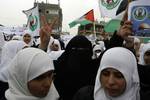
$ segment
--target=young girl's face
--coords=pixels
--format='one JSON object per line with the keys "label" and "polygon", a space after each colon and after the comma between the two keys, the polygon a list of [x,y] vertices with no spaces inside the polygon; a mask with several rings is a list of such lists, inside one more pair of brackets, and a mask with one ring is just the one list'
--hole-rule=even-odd
{"label": "young girl's face", "polygon": [[57,44],[53,43],[50,45],[50,49],[53,51],[58,51],[59,50],[59,46]]}
{"label": "young girl's face", "polygon": [[40,98],[44,97],[48,94],[53,78],[53,71],[49,71],[43,74],[28,82],[28,88],[30,92],[33,96],[40,97]]}
{"label": "young girl's face", "polygon": [[31,39],[31,35],[29,34],[25,34],[23,37],[24,42],[28,44],[29,42],[30,44]]}
{"label": "young girl's face", "polygon": [[102,85],[102,86],[107,94],[110,96],[115,97],[120,96],[125,90],[126,86],[126,82],[124,76],[123,77],[122,73],[117,70],[110,68],[106,68],[108,69],[104,69],[101,74],[100,77],[100,81]]}

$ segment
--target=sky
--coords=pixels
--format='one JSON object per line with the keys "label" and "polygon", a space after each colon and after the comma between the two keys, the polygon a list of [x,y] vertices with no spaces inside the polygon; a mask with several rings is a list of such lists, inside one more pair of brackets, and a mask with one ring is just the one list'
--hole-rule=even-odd
{"label": "sky", "polygon": [[[62,8],[63,18],[63,25],[62,30],[65,31],[72,33],[70,34],[75,34],[77,33],[77,29],[79,25],[74,26],[76,27],[70,28],[69,27],[69,23],[80,17],[92,9],[94,9],[94,13],[95,19],[99,20],[97,21],[103,20],[100,17],[100,13],[98,5],[98,0],[60,0],[60,7]],[[4,25],[5,26],[22,26],[22,25],[27,23],[27,19],[26,15],[21,11],[23,10],[27,10],[33,7],[34,3],[35,0],[1,0],[0,3],[0,24]],[[49,2],[47,3],[57,4],[58,2],[58,0],[47,0]],[[36,0],[36,1],[41,2],[46,2],[46,0]]]}

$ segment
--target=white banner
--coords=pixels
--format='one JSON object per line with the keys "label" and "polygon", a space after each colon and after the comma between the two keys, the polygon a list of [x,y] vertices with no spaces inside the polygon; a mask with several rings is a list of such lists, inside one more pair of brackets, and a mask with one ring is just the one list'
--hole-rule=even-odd
{"label": "white banner", "polygon": [[6,27],[0,26],[0,33],[4,33],[8,35],[12,34],[21,35],[22,35],[25,29],[24,27]]}
{"label": "white banner", "polygon": [[114,19],[122,19],[122,16],[120,15],[123,15],[126,8],[128,4],[128,0],[99,0],[99,6],[101,17],[106,17]]}

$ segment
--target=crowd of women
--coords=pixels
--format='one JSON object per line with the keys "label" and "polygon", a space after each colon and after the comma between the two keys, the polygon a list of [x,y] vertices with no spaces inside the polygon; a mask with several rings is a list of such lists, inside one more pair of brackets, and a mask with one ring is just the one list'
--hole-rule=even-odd
{"label": "crowd of women", "polygon": [[4,38],[0,39],[1,58],[0,61],[0,100],[150,100],[150,80],[149,76],[150,68],[150,43],[145,44],[141,44],[139,39],[129,36],[132,35],[132,23],[129,21],[125,21],[123,25],[113,35],[110,39],[106,39],[103,41],[97,41],[93,44],[86,36],[78,35],[74,37],[63,47],[60,42],[62,40],[54,39],[51,34],[53,24],[48,25],[45,21],[44,24],[40,31],[40,41],[38,45],[32,41],[32,35],[27,31],[24,32],[23,37],[16,36],[12,38],[12,40],[6,42]]}

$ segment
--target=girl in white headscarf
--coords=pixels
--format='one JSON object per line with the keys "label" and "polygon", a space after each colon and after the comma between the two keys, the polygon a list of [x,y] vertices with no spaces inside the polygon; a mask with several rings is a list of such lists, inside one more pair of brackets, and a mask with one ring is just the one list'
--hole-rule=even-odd
{"label": "girl in white headscarf", "polygon": [[29,45],[27,46],[33,46],[33,37],[31,31],[27,30],[25,30],[23,34],[23,41],[27,44]]}
{"label": "girl in white headscarf", "polygon": [[150,65],[150,43],[146,43],[148,44],[144,44],[140,53],[139,62],[139,64],[144,65]]}
{"label": "girl in white headscarf", "polygon": [[141,43],[140,39],[136,37],[134,37],[134,48],[137,52],[137,49],[139,51]]}
{"label": "girl in white headscarf", "polygon": [[140,79],[140,83],[141,91],[140,89],[141,99],[144,100],[150,100],[150,76],[149,78],[150,74],[150,43],[146,43],[148,44],[143,44],[142,48],[141,49],[139,60],[138,69]]}
{"label": "girl in white headscarf", "polygon": [[134,44],[135,54],[136,56],[138,62],[139,60],[140,48],[141,42],[139,38],[135,37],[134,38]]}
{"label": "girl in white headscarf", "polygon": [[57,60],[57,58],[61,56],[61,55],[64,51],[65,50],[61,50],[61,46],[59,40],[52,38],[51,38],[49,43],[47,52],[49,55],[51,59],[56,60]]}
{"label": "girl in white headscarf", "polygon": [[27,46],[27,44],[25,42],[16,40],[12,40],[7,42],[6,42],[2,49],[2,54],[0,68],[0,81],[7,82],[7,77],[8,77],[7,72],[6,69],[7,71],[7,66],[8,66],[10,62],[17,53],[17,52]]}
{"label": "girl in white headscarf", "polygon": [[[113,48],[106,51],[102,57],[98,71],[94,88],[91,88],[91,90],[89,88],[82,88],[76,95],[74,100],[138,100],[140,99],[139,92],[140,87],[139,86],[139,78],[137,70],[137,64],[136,59],[133,53],[127,49],[119,47],[115,47],[117,48]],[[79,94],[80,96],[82,99],[79,98]],[[91,91],[92,91],[91,95],[90,92]],[[86,94],[85,92],[86,90]],[[89,93],[89,96],[88,95]],[[92,96],[94,97],[91,97]]]}
{"label": "girl in white headscarf", "polygon": [[[50,53],[52,51],[57,51],[61,50],[61,48],[60,44],[58,40],[53,38],[52,36],[50,39],[50,41],[47,48],[47,53]],[[57,45],[57,48],[56,49],[52,47],[54,46],[52,45]]]}
{"label": "girl in white headscarf", "polygon": [[[94,100],[97,100],[101,98],[101,100],[135,100],[141,99],[139,97],[139,78],[137,68],[137,64],[135,56],[128,50],[124,48],[118,47],[114,48],[113,48],[105,52],[101,60],[100,66],[98,72],[96,79],[96,81],[94,89]],[[117,76],[120,78],[124,78],[125,80],[125,85],[124,89],[120,95],[119,94],[113,97],[114,96],[110,96],[110,95],[112,91],[112,94],[116,91],[114,86],[114,88],[110,86],[103,87],[102,80],[101,81],[102,75],[104,75],[106,74],[101,72],[109,68],[111,68],[116,70],[122,74],[124,76]]]}
{"label": "girl in white headscarf", "polygon": [[10,65],[9,72],[9,78],[8,82],[9,84],[9,88],[6,92],[5,95],[7,99],[8,100],[58,100],[59,96],[54,86],[52,79],[53,75],[54,67],[53,63],[49,56],[43,51],[39,49],[33,48],[26,48],[18,53],[12,61]]}
{"label": "girl in white headscarf", "polygon": [[101,53],[105,50],[104,42],[102,41],[98,41],[98,42],[93,48],[93,54],[92,59],[95,59],[99,57]]}
{"label": "girl in white headscarf", "polygon": [[22,41],[15,40],[11,40],[11,41],[6,42],[3,47],[2,50],[2,54],[0,68],[0,100],[4,100],[1,98],[4,98],[4,94],[6,89],[8,89],[8,82],[7,84],[8,78],[8,70],[6,69],[9,69],[8,65],[9,65],[11,61],[18,51],[22,49],[26,46],[28,45]]}

